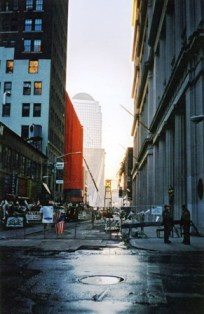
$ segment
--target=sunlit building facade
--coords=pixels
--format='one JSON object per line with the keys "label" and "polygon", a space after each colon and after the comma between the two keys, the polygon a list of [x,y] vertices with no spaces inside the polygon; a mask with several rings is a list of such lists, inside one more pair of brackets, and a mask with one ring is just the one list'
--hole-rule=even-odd
{"label": "sunlit building facade", "polygon": [[93,97],[88,94],[84,93],[79,93],[72,98],[72,102],[78,116],[83,127],[83,137],[84,157],[86,162],[85,165],[87,172],[87,190],[89,205],[95,207],[104,206],[104,179],[105,157],[105,151],[102,147],[102,116],[101,107],[98,102],[93,99]]}
{"label": "sunlit building facade", "polygon": [[89,148],[101,148],[102,146],[102,116],[101,107],[98,102],[93,99],[93,97],[88,94],[84,93],[79,93],[72,98],[72,101],[75,109],[83,126],[84,130],[84,147]]}

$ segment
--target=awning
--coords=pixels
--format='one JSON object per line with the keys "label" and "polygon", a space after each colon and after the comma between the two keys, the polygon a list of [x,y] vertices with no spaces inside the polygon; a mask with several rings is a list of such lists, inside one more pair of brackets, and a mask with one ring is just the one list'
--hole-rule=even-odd
{"label": "awning", "polygon": [[50,195],[51,193],[51,192],[47,184],[43,182],[43,185],[46,190]]}

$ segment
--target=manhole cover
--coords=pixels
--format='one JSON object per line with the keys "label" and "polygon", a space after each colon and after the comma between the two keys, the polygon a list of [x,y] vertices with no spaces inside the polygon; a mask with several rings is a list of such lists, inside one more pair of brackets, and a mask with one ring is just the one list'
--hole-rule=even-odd
{"label": "manhole cover", "polygon": [[116,284],[124,280],[122,277],[115,276],[101,275],[97,275],[93,276],[89,276],[81,278],[79,281],[85,284],[102,285],[109,285]]}

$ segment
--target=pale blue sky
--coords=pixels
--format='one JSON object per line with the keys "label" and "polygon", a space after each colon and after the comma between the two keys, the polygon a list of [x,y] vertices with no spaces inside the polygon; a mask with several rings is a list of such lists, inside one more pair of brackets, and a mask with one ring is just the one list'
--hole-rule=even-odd
{"label": "pale blue sky", "polygon": [[133,102],[131,96],[133,77],[133,64],[131,60],[133,35],[133,29],[131,22],[132,0],[69,0],[68,50],[67,79],[67,90],[71,99],[75,94],[84,92],[89,94],[102,106],[103,124],[103,147],[106,152],[106,158],[105,179],[113,179],[113,185],[116,179],[116,175],[120,167],[120,163],[124,157],[125,153],[124,147],[132,146],[131,127],[132,129],[132,116],[125,111],[120,105],[124,106],[131,112],[133,112]]}

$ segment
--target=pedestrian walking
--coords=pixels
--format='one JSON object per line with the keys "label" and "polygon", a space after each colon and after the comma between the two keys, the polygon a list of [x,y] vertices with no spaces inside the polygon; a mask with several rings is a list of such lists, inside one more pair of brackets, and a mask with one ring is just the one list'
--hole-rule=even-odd
{"label": "pedestrian walking", "polygon": [[53,210],[54,210],[53,206],[47,205],[45,205],[40,208],[40,212],[42,215],[42,222],[44,226],[44,231],[47,228],[48,224],[52,224],[53,222]]}
{"label": "pedestrian walking", "polygon": [[[141,223],[144,223],[145,217],[144,211],[143,213],[142,211],[140,218]],[[144,230],[144,226],[142,224],[141,228],[141,232],[145,231]]]}
{"label": "pedestrian walking", "polygon": [[91,214],[92,226],[94,224],[95,218],[95,213],[93,209],[92,210]]}
{"label": "pedestrian walking", "polygon": [[187,208],[185,204],[183,205],[182,206],[181,222],[180,223],[183,229],[183,241],[182,243],[186,245],[190,245],[190,225],[191,219],[190,212]]}
{"label": "pedestrian walking", "polygon": [[64,209],[58,209],[55,214],[55,230],[57,234],[63,234],[64,232],[65,215],[65,213]]}
{"label": "pedestrian walking", "polygon": [[169,205],[165,205],[164,208],[162,215],[164,228],[164,243],[169,244],[172,242],[169,239],[170,233],[172,229],[173,225],[173,221],[170,210],[170,206]]}
{"label": "pedestrian walking", "polygon": [[58,234],[58,224],[59,214],[59,210],[55,209],[54,212],[54,219],[53,217],[55,229],[56,234]]}

